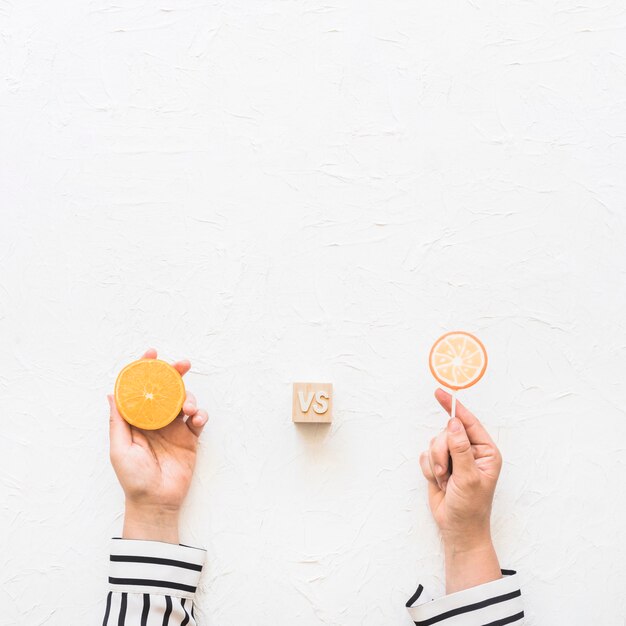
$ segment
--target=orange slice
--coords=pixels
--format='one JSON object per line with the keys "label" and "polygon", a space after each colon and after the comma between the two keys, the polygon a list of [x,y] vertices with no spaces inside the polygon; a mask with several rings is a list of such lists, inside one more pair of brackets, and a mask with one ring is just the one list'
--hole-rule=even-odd
{"label": "orange slice", "polygon": [[162,360],[154,359],[141,359],[131,363],[122,369],[117,378],[114,392],[116,404],[120,413],[125,420],[136,427],[148,430],[155,430],[163,427],[170,423],[179,415],[186,396],[184,384],[181,376],[175,368]]}
{"label": "orange slice", "polygon": [[453,390],[464,389],[476,384],[484,375],[487,365],[487,354],[484,346],[481,341],[472,334],[462,331],[454,331],[445,334],[436,341],[431,350],[429,358],[429,364],[432,374],[439,383]]}

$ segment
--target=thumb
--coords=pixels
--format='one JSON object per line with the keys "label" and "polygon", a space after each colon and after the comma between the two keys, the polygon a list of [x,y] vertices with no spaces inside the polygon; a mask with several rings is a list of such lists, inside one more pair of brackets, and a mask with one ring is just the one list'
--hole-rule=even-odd
{"label": "thumb", "polygon": [[462,423],[457,417],[449,420],[447,428],[447,438],[448,446],[453,463],[453,473],[462,475],[474,471],[475,467],[475,462],[473,453],[469,439]]}
{"label": "thumb", "polygon": [[129,447],[132,443],[132,435],[130,426],[119,413],[113,395],[107,395],[110,408],[110,447],[111,455],[120,452]]}

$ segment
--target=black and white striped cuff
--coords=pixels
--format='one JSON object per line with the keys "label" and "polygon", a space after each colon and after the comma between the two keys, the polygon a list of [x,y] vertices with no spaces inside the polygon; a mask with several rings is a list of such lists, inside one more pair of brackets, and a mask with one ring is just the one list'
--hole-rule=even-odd
{"label": "black and white striped cuff", "polygon": [[111,546],[109,576],[109,587],[111,591],[118,592],[156,594],[174,596],[184,598],[193,598],[200,577],[206,554],[205,550],[187,546],[154,541],[113,538]]}
{"label": "black and white striped cuff", "polygon": [[416,626],[447,626],[448,624],[456,626],[504,626],[510,624],[521,625],[524,615],[519,582],[516,572],[509,570],[502,570],[503,578],[434,600],[429,599],[421,585],[407,603],[409,614]]}

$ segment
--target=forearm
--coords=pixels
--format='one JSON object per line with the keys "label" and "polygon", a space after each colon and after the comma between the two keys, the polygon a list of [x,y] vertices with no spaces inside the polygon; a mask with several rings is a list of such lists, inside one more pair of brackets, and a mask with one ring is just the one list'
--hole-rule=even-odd
{"label": "forearm", "polygon": [[193,626],[197,623],[194,617],[194,598],[205,557],[204,550],[170,543],[148,540],[112,539],[109,572],[109,592],[106,599],[103,626],[116,626],[123,624],[146,624],[181,624]]}
{"label": "forearm", "polygon": [[453,540],[443,535],[444,543],[446,578],[446,595],[432,601],[421,585],[407,604],[410,616],[416,624],[454,624],[460,626],[472,626],[480,624],[521,624],[524,617],[520,588],[515,572],[500,570],[498,559],[489,534],[486,530],[478,536],[468,533],[463,537]]}
{"label": "forearm", "polygon": [[126,500],[123,533],[123,539],[137,539],[157,541],[179,544],[179,509],[150,505],[139,505],[128,500]]}
{"label": "forearm", "polygon": [[493,581],[502,577],[501,570],[495,550],[490,538],[487,536],[479,542],[469,544],[465,542],[448,541],[444,542],[446,585],[446,593],[450,594]]}
{"label": "forearm", "polygon": [[196,624],[194,616],[194,598],[205,555],[203,550],[179,545],[179,509],[139,504],[126,500],[123,539],[113,539],[110,561],[109,588],[105,610],[104,625],[110,626],[131,621],[135,623],[153,620],[192,626]]}

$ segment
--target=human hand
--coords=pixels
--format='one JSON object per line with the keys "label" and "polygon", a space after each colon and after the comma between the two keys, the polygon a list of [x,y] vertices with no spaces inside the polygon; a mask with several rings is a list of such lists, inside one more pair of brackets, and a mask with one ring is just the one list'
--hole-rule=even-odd
{"label": "human hand", "polygon": [[[431,441],[429,449],[420,456],[420,464],[424,475],[428,482],[429,503],[432,514],[440,530],[446,556],[446,573],[448,593],[500,578],[501,574],[491,539],[490,522],[492,502],[502,463],[500,452],[488,433],[476,417],[458,401],[456,407],[456,418],[449,421],[446,429]],[[439,388],[435,395],[442,407],[450,414],[452,396]],[[449,465],[449,457],[452,457],[452,474]]]}
{"label": "human hand", "polygon": [[[197,408],[194,395],[188,392],[180,415],[168,425],[158,430],[143,430],[129,424],[119,415],[113,395],[108,396],[110,408],[110,456],[113,467],[125,494],[125,514],[123,538],[148,539],[178,543],[178,519],[180,509],[189,488],[195,465],[198,439],[208,419],[207,411]],[[173,363],[174,368],[183,376],[188,372],[191,366],[188,360]],[[149,349],[142,358],[157,358],[157,350]]]}

